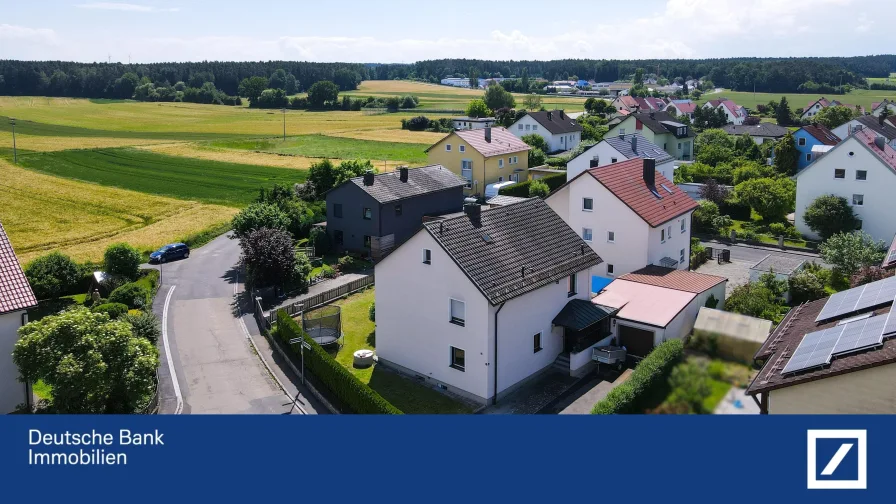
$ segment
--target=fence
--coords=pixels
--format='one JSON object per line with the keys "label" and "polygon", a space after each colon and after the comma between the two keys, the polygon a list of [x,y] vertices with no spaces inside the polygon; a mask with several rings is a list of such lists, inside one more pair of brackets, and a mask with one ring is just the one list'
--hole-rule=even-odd
{"label": "fence", "polygon": [[159,413],[160,404],[158,372],[156,372],[153,395],[147,405],[138,412],[138,414],[145,414],[150,415]]}
{"label": "fence", "polygon": [[[375,275],[368,275],[352,281],[329,290],[303,298],[292,304],[282,308],[286,313],[292,317],[304,311],[308,311],[337,299],[348,295],[374,284]],[[257,319],[262,318],[268,326],[265,327],[270,327],[276,316],[276,310],[273,310],[265,315],[260,304],[256,299],[255,307]]]}

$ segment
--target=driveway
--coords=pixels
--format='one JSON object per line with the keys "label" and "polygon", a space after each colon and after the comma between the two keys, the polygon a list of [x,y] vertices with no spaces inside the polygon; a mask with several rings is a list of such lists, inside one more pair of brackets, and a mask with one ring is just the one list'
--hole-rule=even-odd
{"label": "driveway", "polygon": [[[240,253],[237,241],[221,236],[208,244],[192,251],[190,258],[163,264],[162,269],[162,284],[154,304],[154,311],[162,318],[167,330],[167,349],[164,334],[160,346],[162,364],[160,371],[161,408],[162,413],[174,413],[182,403],[182,413],[203,414],[285,414],[293,409],[292,397],[297,397],[302,410],[312,414],[318,408],[294,387],[297,380],[274,365],[270,373],[259,355],[270,355],[263,337],[252,340],[246,325],[256,324],[245,308],[239,307],[236,301],[240,287],[237,267]],[[163,319],[167,300],[167,320]],[[178,389],[183,401],[178,400]],[[258,345],[257,353],[252,341]]]}

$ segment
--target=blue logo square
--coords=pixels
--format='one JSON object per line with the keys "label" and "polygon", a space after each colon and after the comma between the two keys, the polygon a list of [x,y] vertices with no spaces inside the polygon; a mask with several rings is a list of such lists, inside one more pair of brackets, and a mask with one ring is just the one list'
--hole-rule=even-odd
{"label": "blue logo square", "polygon": [[[851,480],[858,480],[858,449],[859,441],[855,438],[820,438],[816,440],[816,479],[820,481],[827,480],[838,481]],[[830,474],[822,474],[840,449],[845,444],[850,444],[852,445],[835,470]]]}

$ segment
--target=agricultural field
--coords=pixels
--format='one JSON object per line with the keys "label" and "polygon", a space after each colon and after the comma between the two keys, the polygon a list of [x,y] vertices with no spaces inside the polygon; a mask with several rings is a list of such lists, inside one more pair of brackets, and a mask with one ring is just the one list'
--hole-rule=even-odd
{"label": "agricultural field", "polygon": [[425,150],[432,144],[420,144],[397,142],[383,142],[350,138],[344,138],[322,135],[304,135],[295,137],[287,137],[286,141],[271,139],[261,139],[248,141],[238,140],[224,140],[210,143],[211,147],[256,151],[316,158],[329,157],[341,159],[369,159],[373,161],[396,160],[419,164],[425,162],[427,157]]}
{"label": "agricultural field", "polygon": [[[711,99],[729,98],[739,105],[755,110],[757,104],[765,104],[773,100],[778,101],[781,97],[785,96],[792,110],[807,107],[809,103],[815,101],[823,95],[818,94],[772,93],[736,92],[725,90],[721,92],[702,96],[698,103],[702,104]],[[830,99],[837,99],[849,104],[862,106],[870,110],[871,102],[879,102],[886,98],[892,100],[896,99],[896,91],[862,90],[856,90],[844,95],[825,95]]]}

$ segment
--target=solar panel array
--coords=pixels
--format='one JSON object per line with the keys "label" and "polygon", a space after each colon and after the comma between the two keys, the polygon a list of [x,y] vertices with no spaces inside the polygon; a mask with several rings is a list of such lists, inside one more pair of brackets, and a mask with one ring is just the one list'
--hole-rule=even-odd
{"label": "solar panel array", "polygon": [[847,353],[878,345],[882,343],[884,327],[887,322],[888,315],[879,315],[847,324],[843,326],[843,330],[838,340],[833,349],[832,354],[838,354]]}
{"label": "solar panel array", "polygon": [[[884,335],[896,335],[896,315],[890,315],[885,325],[883,332]],[[894,312],[892,311],[889,313],[891,314]]]}
{"label": "solar panel array", "polygon": [[816,319],[817,322],[834,318],[857,311],[892,302],[896,296],[896,277],[891,277],[886,279],[837,293],[831,296]]}
{"label": "solar panel array", "polygon": [[782,371],[782,373],[794,372],[824,365],[829,363],[832,353],[841,333],[846,326],[836,326],[831,328],[806,334]]}
{"label": "solar panel array", "polygon": [[806,334],[782,371],[782,374],[800,371],[829,364],[832,356],[844,354],[869,348],[882,344],[885,335],[896,335],[896,316],[891,316],[892,312],[858,320],[826,329]]}

